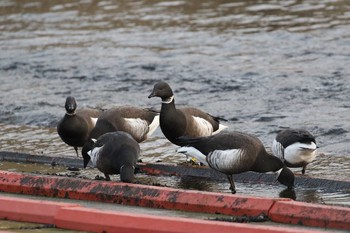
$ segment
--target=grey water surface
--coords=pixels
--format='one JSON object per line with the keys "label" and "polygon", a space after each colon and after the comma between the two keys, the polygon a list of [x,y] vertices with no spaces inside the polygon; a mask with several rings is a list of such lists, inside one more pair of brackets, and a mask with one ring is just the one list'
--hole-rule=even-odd
{"label": "grey water surface", "polygon": [[[350,94],[350,0],[325,0],[247,1],[207,0],[171,1],[151,0],[131,1],[59,0],[47,1],[1,0],[0,5],[0,149],[53,156],[76,156],[74,150],[61,142],[54,128],[63,115],[65,98],[70,94],[76,97],[79,108],[92,107],[107,108],[120,105],[132,105],[160,109],[160,100],[147,98],[156,82],[163,80],[168,82],[174,90],[176,102],[179,106],[193,106],[228,120],[225,124],[232,130],[237,130],[257,135],[268,148],[277,132],[284,127],[297,127],[307,129],[315,135],[319,148],[319,154],[315,161],[307,167],[307,175],[312,177],[350,181]],[[184,156],[175,153],[176,147],[166,140],[159,129],[153,137],[141,145],[143,162],[159,161],[177,163],[185,161]],[[342,192],[341,204],[350,204],[350,192]],[[337,198],[337,194],[324,193],[318,190],[312,190],[318,195]],[[264,187],[256,189],[258,194],[271,192]]]}

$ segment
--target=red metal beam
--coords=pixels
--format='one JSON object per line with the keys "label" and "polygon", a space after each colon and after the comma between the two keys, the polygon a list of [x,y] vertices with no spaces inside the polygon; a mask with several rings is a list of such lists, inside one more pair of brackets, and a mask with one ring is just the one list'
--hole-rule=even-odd
{"label": "red metal beam", "polygon": [[163,232],[172,233],[207,233],[218,232],[222,233],[229,232],[254,233],[289,233],[293,232],[298,233],[316,233],[320,231],[301,229],[297,229],[284,226],[269,226],[222,222],[186,218],[158,216],[114,211],[103,211],[72,204],[59,202],[31,200],[22,198],[0,197],[0,219],[5,218],[10,220],[41,223],[52,224],[59,228],[95,232],[139,232],[143,233],[150,232],[159,233]]}
{"label": "red metal beam", "polygon": [[60,211],[55,222],[55,225],[64,228],[87,231],[102,232],[131,232],[146,233],[150,232],[155,233],[169,232],[170,233],[212,233],[216,232],[221,233],[230,233],[234,232],[247,233],[289,233],[293,232],[308,233],[316,233],[317,231],[312,230],[298,229],[286,227],[278,227],[257,225],[253,225],[238,223],[216,222],[205,220],[182,218],[178,218],[158,216],[153,216],[138,214],[100,211],[86,208],[66,208]]}
{"label": "red metal beam", "polygon": [[350,230],[350,208],[311,204],[304,203],[278,198],[274,199],[242,196],[238,195],[226,194],[187,190],[182,190],[170,188],[113,182],[84,180],[83,179],[51,176],[46,176],[0,171],[0,191],[18,193],[85,200],[98,201],[131,205],[176,210],[182,210],[195,212],[214,213],[237,216],[256,216],[264,214],[274,221],[279,222],[297,224],[302,224],[310,226],[326,227]]}
{"label": "red metal beam", "polygon": [[0,191],[25,194],[85,200],[124,204],[154,208],[159,208],[175,210],[182,210],[195,212],[212,213],[239,216],[257,216],[263,214],[267,215],[269,210],[276,199],[240,196],[241,195],[221,194],[217,193],[188,190],[182,190],[170,188],[105,181],[95,181],[64,177],[46,176],[0,171]]}
{"label": "red metal beam", "polygon": [[17,221],[21,221],[38,223],[49,224],[54,224],[54,218],[60,209],[66,207],[77,207],[81,205],[69,203],[59,203],[47,201],[40,201],[27,199],[7,197],[0,197],[0,219],[7,219]]}
{"label": "red metal beam", "polygon": [[346,229],[350,230],[350,208],[345,208],[333,206],[321,205],[316,205],[308,203],[297,202],[293,202],[277,201],[273,206],[269,212],[270,219],[277,222],[295,224],[321,227],[328,228]]}

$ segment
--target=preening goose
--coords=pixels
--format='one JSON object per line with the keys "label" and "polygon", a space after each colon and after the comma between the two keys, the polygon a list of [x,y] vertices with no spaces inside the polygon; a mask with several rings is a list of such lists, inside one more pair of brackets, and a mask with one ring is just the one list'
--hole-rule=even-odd
{"label": "preening goose", "polygon": [[305,174],[306,166],[310,163],[316,158],[317,154],[317,147],[315,137],[311,133],[306,130],[302,129],[287,129],[279,132],[274,140],[272,144],[272,150],[274,155],[279,158],[289,167],[302,167],[302,174]]}

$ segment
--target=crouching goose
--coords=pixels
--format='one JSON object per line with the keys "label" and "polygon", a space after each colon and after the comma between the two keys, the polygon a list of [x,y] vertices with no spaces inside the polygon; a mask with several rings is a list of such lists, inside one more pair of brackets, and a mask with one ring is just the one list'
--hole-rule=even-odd
{"label": "crouching goose", "polygon": [[274,155],[279,158],[289,167],[302,167],[302,174],[305,174],[306,166],[310,163],[316,158],[317,152],[317,147],[315,137],[311,133],[306,130],[302,129],[287,129],[279,132],[276,137],[273,141],[272,146],[272,150]]}
{"label": "crouching goose", "polygon": [[236,193],[233,175],[247,171],[251,171],[263,173],[268,172],[273,172],[277,173],[277,180],[289,188],[294,187],[294,175],[283,163],[280,159],[268,153],[262,143],[257,137],[243,133],[234,131],[232,132],[223,132],[216,135],[200,138],[189,138],[183,137],[178,140],[183,147],[179,148],[177,152],[186,154],[186,155],[194,157],[204,164],[207,165],[213,169],[226,174],[230,183],[230,187],[232,194]]}
{"label": "crouching goose", "polygon": [[174,95],[172,90],[169,85],[165,82],[160,82],[155,84],[152,92],[147,98],[160,97],[162,101],[161,109],[160,114],[160,127],[163,133],[167,139],[173,143],[178,145],[177,140],[180,136],[197,137],[209,136],[219,132],[227,127],[219,123],[220,118],[213,116],[198,109],[190,107],[182,108],[177,109],[175,105]]}
{"label": "crouching goose", "polygon": [[109,175],[114,174],[120,174],[120,180],[123,182],[133,182],[134,178],[135,165],[139,157],[140,151],[139,145],[131,135],[121,131],[116,132],[107,133],[98,138],[94,143],[92,149],[88,153],[91,157],[93,167],[95,167],[105,175],[106,180],[111,180]]}
{"label": "crouching goose", "polygon": [[102,110],[90,109],[86,109],[76,110],[77,104],[75,98],[69,95],[66,99],[65,106],[66,112],[63,118],[59,122],[57,126],[57,130],[58,134],[62,140],[64,142],[70,146],[74,147],[74,148],[78,157],[78,147],[83,147],[88,138],[91,131],[94,127],[96,123],[98,117],[102,114]]}
{"label": "crouching goose", "polygon": [[89,140],[85,143],[82,150],[82,154],[84,161],[84,168],[87,166],[90,160],[90,156],[86,153],[92,148],[93,142],[91,139],[96,139],[102,135],[109,132],[123,131],[129,133],[137,142],[141,142],[147,139],[151,135],[152,135],[157,128],[159,124],[159,114],[153,110],[130,106],[123,106],[114,108],[105,111],[101,117],[99,117],[94,128],[91,132],[89,136]]}

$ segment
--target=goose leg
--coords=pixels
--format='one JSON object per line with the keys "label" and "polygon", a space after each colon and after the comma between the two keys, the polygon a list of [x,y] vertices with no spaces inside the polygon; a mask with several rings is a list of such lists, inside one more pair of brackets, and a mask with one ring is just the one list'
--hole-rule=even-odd
{"label": "goose leg", "polygon": [[232,194],[235,194],[236,192],[235,187],[234,180],[232,175],[227,175],[227,177],[230,183],[230,189]]}
{"label": "goose leg", "polygon": [[74,148],[76,152],[78,158],[79,157],[78,153],[78,149],[79,148],[75,147]]}
{"label": "goose leg", "polygon": [[106,181],[110,181],[111,180],[109,174],[104,174],[106,179]]}
{"label": "goose leg", "polygon": [[304,176],[306,169],[306,165],[304,165],[302,169],[302,173]]}

